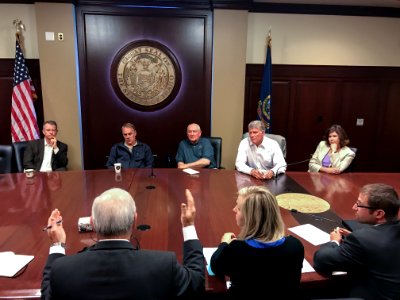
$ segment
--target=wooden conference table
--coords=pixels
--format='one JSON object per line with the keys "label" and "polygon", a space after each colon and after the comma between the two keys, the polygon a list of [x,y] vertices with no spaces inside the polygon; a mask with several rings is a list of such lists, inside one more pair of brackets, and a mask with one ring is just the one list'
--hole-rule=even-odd
{"label": "wooden conference table", "polygon": [[[134,234],[143,249],[171,250],[177,253],[178,258],[182,261],[182,239],[180,219],[180,203],[185,201],[184,192],[185,188],[190,188],[196,201],[196,229],[204,247],[215,247],[219,244],[222,234],[227,231],[238,232],[232,210],[235,205],[237,190],[244,186],[253,185],[266,185],[275,194],[290,192],[305,192],[324,199],[330,203],[332,213],[344,219],[353,219],[351,207],[357,198],[360,187],[368,183],[382,182],[392,185],[400,192],[400,173],[347,173],[340,176],[302,172],[289,172],[275,180],[261,181],[232,170],[200,170],[200,174],[189,175],[177,169],[154,169],[154,178],[149,169],[132,169],[123,171],[119,177],[113,170],[71,171],[64,172],[38,173],[32,178],[26,178],[25,174],[0,174],[0,251],[12,251],[18,254],[34,255],[34,258],[20,275],[14,278],[0,277],[0,299],[18,299],[39,298],[42,271],[48,255],[50,240],[42,230],[52,209],[58,208],[63,216],[63,225],[67,233],[67,254],[72,254],[94,243],[94,233],[79,233],[77,225],[78,217],[90,216],[93,199],[108,188],[119,187],[128,191],[133,195],[137,205],[138,217],[136,225],[143,224],[150,225],[151,229],[146,231],[135,230]],[[207,277],[206,289],[209,293],[223,291],[224,285],[216,277]],[[327,281],[327,278],[314,272],[302,274],[302,285]],[[299,224],[297,218],[289,211],[281,209],[285,223],[288,228]],[[312,264],[313,253],[319,248],[302,239],[306,253],[306,259]],[[330,224],[333,229],[338,225]]]}

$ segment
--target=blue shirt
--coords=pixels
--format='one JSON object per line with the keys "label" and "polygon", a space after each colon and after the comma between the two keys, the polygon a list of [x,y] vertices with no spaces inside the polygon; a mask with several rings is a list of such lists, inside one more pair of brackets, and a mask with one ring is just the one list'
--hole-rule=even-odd
{"label": "blue shirt", "polygon": [[152,167],[153,163],[153,158],[152,153],[150,147],[146,144],[137,141],[137,144],[132,148],[132,152],[125,146],[123,142],[115,144],[111,149],[110,154],[106,166],[109,168],[113,167],[115,163],[120,162],[123,168],[148,168]]}
{"label": "blue shirt", "polygon": [[216,168],[216,166],[213,147],[208,139],[200,137],[197,143],[192,143],[187,139],[183,140],[180,142],[176,156],[176,162],[191,163],[203,158],[210,160],[210,164],[206,167],[211,168]]}

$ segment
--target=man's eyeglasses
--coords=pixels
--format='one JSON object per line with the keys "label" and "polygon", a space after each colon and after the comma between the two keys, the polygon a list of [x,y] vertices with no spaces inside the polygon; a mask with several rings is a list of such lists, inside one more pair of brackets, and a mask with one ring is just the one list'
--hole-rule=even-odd
{"label": "man's eyeglasses", "polygon": [[356,204],[357,208],[362,208],[374,210],[378,209],[379,208],[364,205],[357,203]]}

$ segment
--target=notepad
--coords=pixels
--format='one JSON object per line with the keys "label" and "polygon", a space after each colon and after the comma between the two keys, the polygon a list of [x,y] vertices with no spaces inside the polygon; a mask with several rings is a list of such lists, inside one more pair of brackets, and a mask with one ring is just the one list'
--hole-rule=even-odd
{"label": "notepad", "polygon": [[290,231],[296,234],[307,241],[316,246],[319,245],[326,243],[330,241],[330,236],[329,234],[314,226],[310,224],[303,224],[305,225],[300,225],[295,227],[289,228],[289,232]]}
{"label": "notepad", "polygon": [[13,277],[35,257],[31,255],[18,255],[13,252],[9,251],[7,252],[0,252],[0,276],[9,277]]}
{"label": "notepad", "polygon": [[200,172],[190,168],[185,168],[187,169],[183,169],[182,171],[191,175],[197,174],[201,173]]}

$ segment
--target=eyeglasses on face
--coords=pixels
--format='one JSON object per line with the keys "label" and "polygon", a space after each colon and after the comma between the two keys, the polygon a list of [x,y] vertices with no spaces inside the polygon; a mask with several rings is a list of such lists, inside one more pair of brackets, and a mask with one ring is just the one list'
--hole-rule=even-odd
{"label": "eyeglasses on face", "polygon": [[379,208],[364,205],[357,203],[356,204],[357,208],[362,208],[374,210],[378,209]]}

